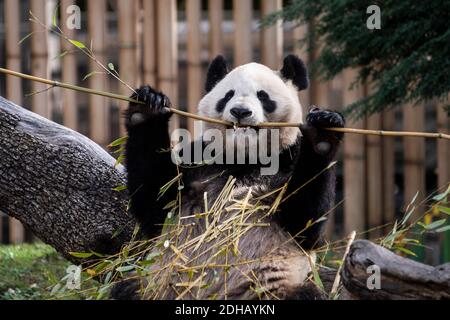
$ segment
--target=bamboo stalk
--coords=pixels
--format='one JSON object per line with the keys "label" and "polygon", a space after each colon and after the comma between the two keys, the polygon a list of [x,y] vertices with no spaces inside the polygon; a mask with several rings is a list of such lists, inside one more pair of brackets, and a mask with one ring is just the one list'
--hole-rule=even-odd
{"label": "bamboo stalk", "polygon": [[[201,13],[202,9],[200,0],[191,0],[186,2],[187,35],[188,39],[187,44],[187,81],[187,110],[190,112],[195,112],[195,108],[202,96],[203,89],[201,85],[202,81],[201,50],[202,49],[201,42],[201,32],[200,27],[201,19]],[[194,133],[194,122],[190,119],[187,126],[188,130]]]}
{"label": "bamboo stalk", "polygon": [[[263,64],[273,69],[278,69],[280,66],[280,61],[282,61],[283,45],[283,32],[282,21],[278,20],[273,26],[266,28],[262,28],[261,33],[261,59]],[[282,0],[263,0],[261,3],[261,12],[262,18],[274,12],[278,11],[282,9]]]}
{"label": "bamboo stalk", "polygon": [[[0,73],[16,76],[21,78],[46,84],[52,87],[58,87],[106,97],[140,104],[145,104],[143,102],[118,94],[100,91],[84,87],[69,84],[57,81],[42,78],[10,70],[4,68],[0,68]],[[446,139],[450,140],[450,134],[421,132],[395,131],[372,130],[349,128],[326,128],[326,130],[345,133],[349,133],[367,135],[394,136],[421,137],[427,138]],[[227,126],[240,126],[239,124],[235,124],[230,122],[201,116],[183,111],[174,108],[170,108],[170,111],[181,116],[189,117],[193,119],[204,121]],[[300,123],[263,122],[256,127],[267,127],[271,128],[282,127],[297,127],[301,125]]]}
{"label": "bamboo stalk", "polygon": [[[347,234],[353,230],[362,231],[366,229],[367,196],[366,175],[366,163],[365,140],[364,136],[359,136],[353,135],[345,138],[343,146],[343,162],[344,174],[343,178],[344,190],[344,232]],[[348,105],[354,101],[360,99],[365,95],[362,86],[355,87],[349,90],[349,87],[356,77],[359,72],[355,69],[348,69],[343,72],[343,105]],[[354,126],[358,128],[352,130],[365,130],[360,128],[365,127],[365,119],[363,118],[358,120],[348,121]]]}
{"label": "bamboo stalk", "polygon": [[215,58],[218,55],[224,53],[223,48],[224,48],[222,27],[223,21],[223,10],[224,4],[223,0],[208,0],[208,9],[209,31],[209,55],[211,60]]}
{"label": "bamboo stalk", "polygon": [[252,1],[246,0],[233,0],[233,8],[234,30],[234,65],[238,66],[252,61],[253,48],[252,47],[252,22],[253,14]]}
{"label": "bamboo stalk", "polygon": [[144,82],[151,84],[156,84],[156,73],[157,69],[156,54],[156,23],[155,19],[156,11],[155,13],[156,7],[154,0],[145,0],[143,3],[144,18],[143,39],[144,55],[145,59],[143,59],[144,73]]}
{"label": "bamboo stalk", "polygon": [[[132,87],[135,87],[136,79],[136,75],[138,74],[138,70],[135,38],[134,38],[136,31],[136,15],[135,8],[132,2],[125,0],[117,0],[118,10],[119,48],[119,69],[120,75],[124,82],[128,84]],[[120,117],[119,121],[120,125],[120,134],[125,135],[125,127],[123,124],[124,118]],[[120,110],[123,111],[127,108],[126,104],[122,103],[120,105]],[[126,88],[121,87],[120,89],[124,94],[127,92]]]}
{"label": "bamboo stalk", "polygon": [[[177,1],[173,0],[156,0],[156,37],[157,41],[156,45],[157,63],[157,71],[158,89],[170,96],[173,104],[178,105],[178,78],[177,73],[178,55],[177,36]],[[171,119],[169,126],[170,130],[173,130],[179,127],[179,123],[178,119]]]}
{"label": "bamboo stalk", "polygon": [[[426,196],[426,190],[425,186],[426,178],[426,173],[425,162],[426,158],[425,141],[423,138],[417,139],[411,139],[409,135],[405,135],[403,139],[404,169],[404,203],[405,207],[415,196],[418,191],[419,193],[416,200],[415,205],[419,204]],[[418,128],[423,129],[425,126],[425,107],[415,107],[411,104],[406,104],[403,109],[403,128],[406,130],[414,128]],[[418,207],[414,212],[412,216],[413,219],[418,219],[424,212],[424,207]]]}
{"label": "bamboo stalk", "polygon": [[[396,170],[395,155],[395,139],[382,139],[382,157],[383,195],[382,200],[383,206],[383,223],[394,223],[395,219],[395,174]],[[384,110],[382,113],[382,126],[384,130],[389,130],[395,128],[395,110]],[[384,229],[385,232],[389,231],[387,226]],[[447,141],[441,141],[444,143]]]}
{"label": "bamboo stalk", "polygon": [[[378,227],[383,224],[383,205],[379,205],[383,203],[383,175],[379,173],[383,172],[382,161],[382,140],[381,136],[368,136],[366,140],[366,167],[367,165],[366,171],[370,179],[367,179],[367,199],[368,223],[369,229],[374,229],[369,235],[371,239],[375,239],[380,236],[382,230]],[[367,118],[367,127],[370,129],[376,129],[381,128],[381,113],[376,113]]]}
{"label": "bamboo stalk", "polygon": [[[42,32],[38,25],[32,22],[31,29],[32,27],[33,36],[31,40],[31,67],[32,73],[44,77],[48,77],[48,49],[47,32]],[[32,94],[32,111],[41,115],[49,119],[51,118],[51,112],[49,104],[48,93],[42,91],[46,89],[38,83],[32,83],[32,93],[42,92],[44,94]],[[36,18],[43,22],[44,27],[46,24],[46,0],[36,0],[30,2],[30,7]]]}
{"label": "bamboo stalk", "polygon": [[[63,122],[65,126],[74,130],[78,130],[78,124],[77,103],[76,92],[72,90],[65,90],[63,97],[64,104],[63,113]],[[75,55],[71,53],[64,55],[62,63],[63,63],[62,72],[62,81],[68,83],[77,83],[77,76],[76,72],[77,68],[77,60]],[[75,33],[74,29],[68,28],[66,22],[69,17],[67,10],[68,7],[75,4],[76,0],[63,0],[61,3],[61,28],[64,34],[66,35],[73,40]],[[70,52],[73,45],[61,38],[61,45],[63,52]]]}
{"label": "bamboo stalk", "polygon": [[[21,49],[19,45],[20,33],[20,1],[7,0],[4,2],[5,12],[5,30],[8,37],[6,37],[6,64],[8,68],[16,69],[20,69],[21,65],[21,58],[20,53]],[[22,104],[22,87],[20,78],[12,77],[6,77],[6,95],[8,99],[18,104]],[[20,221],[15,219],[16,218],[9,217],[9,243],[16,244],[24,242],[25,238],[25,231]],[[0,244],[1,242],[2,229],[1,221],[0,222]],[[0,220],[3,218],[0,212]]]}
{"label": "bamboo stalk", "polygon": [[[92,49],[98,59],[102,64],[106,64],[106,59],[105,36],[107,28],[106,23],[106,18],[107,4],[105,0],[88,1],[88,28]],[[109,140],[109,105],[104,97],[91,95],[89,101],[89,114],[90,120],[89,135],[92,140],[101,145],[106,145]],[[106,87],[106,79],[102,76],[94,75],[89,78],[89,86],[93,89],[103,91]],[[90,59],[90,71],[102,73],[102,69],[94,60]]]}
{"label": "bamboo stalk", "polygon": [[[331,290],[330,295],[333,296],[337,293],[339,286],[341,277],[340,276],[342,267],[344,264],[343,262],[339,267]],[[350,248],[354,241],[356,236],[356,231],[352,231],[347,238],[349,240],[348,241],[342,260],[344,262],[350,250]]]}

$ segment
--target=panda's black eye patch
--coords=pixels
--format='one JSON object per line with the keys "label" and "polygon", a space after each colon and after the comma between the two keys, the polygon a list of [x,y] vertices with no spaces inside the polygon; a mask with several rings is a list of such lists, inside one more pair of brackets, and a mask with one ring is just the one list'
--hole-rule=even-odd
{"label": "panda's black eye patch", "polygon": [[263,107],[266,112],[271,113],[275,111],[276,107],[276,103],[275,101],[270,99],[270,97],[267,92],[263,91],[265,90],[261,90],[257,92],[257,96],[260,101],[261,102]]}
{"label": "panda's black eye patch", "polygon": [[227,103],[231,100],[234,95],[235,91],[233,90],[231,90],[227,92],[224,97],[217,102],[216,107],[217,112],[223,112],[224,109]]}

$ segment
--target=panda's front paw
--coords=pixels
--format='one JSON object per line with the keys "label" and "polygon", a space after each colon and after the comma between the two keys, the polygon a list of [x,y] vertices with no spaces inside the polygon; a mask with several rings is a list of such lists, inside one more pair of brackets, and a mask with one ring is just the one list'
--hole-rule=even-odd
{"label": "panda's front paw", "polygon": [[342,139],[343,133],[326,130],[326,128],[341,128],[345,126],[345,120],[342,114],[334,111],[321,109],[314,106],[307,115],[305,124],[300,127],[303,134],[311,143],[316,153],[323,155],[334,155],[335,152],[339,143]]}
{"label": "panda's front paw", "polygon": [[142,86],[130,97],[133,99],[144,103],[130,103],[126,113],[126,124],[127,128],[133,127],[145,122],[147,120],[162,120],[168,121],[172,113],[170,110],[171,104],[169,98],[162,93],[155,90],[149,86]]}
{"label": "panda's front paw", "polygon": [[334,111],[321,109],[317,107],[312,107],[308,114],[306,118],[307,123],[319,129],[325,128],[329,128],[334,127],[341,128],[345,126],[345,120],[342,114]]}

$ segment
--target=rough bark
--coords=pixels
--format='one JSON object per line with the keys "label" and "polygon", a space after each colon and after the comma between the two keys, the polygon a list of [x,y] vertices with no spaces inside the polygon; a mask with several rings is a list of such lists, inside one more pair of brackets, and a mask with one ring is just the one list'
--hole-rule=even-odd
{"label": "rough bark", "polygon": [[[347,290],[361,299],[450,299],[450,263],[435,267],[427,265],[396,255],[390,251],[366,240],[359,240],[354,242],[351,247],[343,268],[341,274],[343,282]],[[370,290],[367,285],[367,279],[372,274],[367,272],[367,268],[372,265],[377,265],[380,269],[381,280],[379,289]]]}
{"label": "rough bark", "polygon": [[[125,173],[123,167],[114,168],[115,160],[99,146],[84,136],[28,111],[0,97],[0,210],[18,219],[41,239],[52,246],[69,260],[79,263],[68,251],[114,253],[130,238],[135,222],[126,212],[127,193],[114,191],[111,189],[125,183]],[[450,299],[450,264],[436,267],[428,266],[396,255],[388,250],[366,240],[358,240],[353,243],[341,272],[342,280],[345,287],[341,292],[340,299]],[[381,289],[369,290],[366,283],[369,276],[366,269],[374,264],[380,267],[381,275]],[[319,271],[327,293],[331,289],[337,271],[322,267]]]}
{"label": "rough bark", "polygon": [[125,173],[123,167],[114,168],[115,159],[99,146],[81,134],[57,124],[24,109],[0,97],[0,211],[18,219],[38,237],[52,246],[70,260],[76,261],[68,252],[88,252],[92,250],[96,252],[109,253],[116,251],[129,238],[134,226],[133,220],[128,216],[125,210],[127,198],[126,191],[118,192],[111,189],[125,183]]}

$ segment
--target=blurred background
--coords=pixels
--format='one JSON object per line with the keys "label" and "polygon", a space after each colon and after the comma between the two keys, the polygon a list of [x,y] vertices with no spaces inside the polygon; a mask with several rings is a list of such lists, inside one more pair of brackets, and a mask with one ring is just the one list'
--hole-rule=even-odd
{"label": "blurred background", "polygon": [[[105,91],[130,95],[130,89],[103,71],[99,66],[70,43],[51,31],[59,28],[68,37],[86,45],[103,65],[118,73],[123,81],[132,87],[148,84],[161,90],[171,98],[173,106],[195,113],[197,104],[204,92],[204,80],[209,60],[222,53],[233,67],[255,60],[275,69],[280,68],[284,55],[294,52],[310,65],[314,62],[323,43],[312,36],[306,46],[300,47],[298,40],[313,33],[315,26],[309,23],[300,25],[297,21],[278,22],[266,27],[259,26],[262,18],[283,8],[288,1],[276,0],[100,0],[91,1],[58,0],[0,0],[0,66],[24,73]],[[394,221],[403,216],[408,205],[417,207],[412,216],[418,219],[429,211],[428,197],[446,189],[450,180],[450,142],[419,138],[398,138],[347,134],[342,152],[339,157],[336,208],[330,220],[327,232],[329,239],[341,239],[355,229],[361,236],[373,239],[383,236],[392,229]],[[104,147],[124,134],[121,112],[127,105],[110,99],[57,88],[49,89],[44,85],[0,74],[0,94],[18,104],[86,135]],[[439,101],[431,99],[417,108],[410,104],[382,111],[357,119],[348,119],[348,127],[393,130],[444,132],[449,131],[449,120]],[[305,110],[312,104],[339,110],[370,93],[370,87],[362,85],[348,89],[358,74],[355,69],[346,69],[328,81],[312,75],[310,87],[299,95]],[[418,258],[432,264],[450,260],[450,233],[428,233],[424,239],[427,249],[420,253]],[[0,213],[0,243],[19,243],[35,240],[18,222]],[[80,29],[69,29],[66,23],[77,11],[73,4],[80,9]],[[173,127],[191,127],[192,123],[185,118],[174,117]],[[45,25],[29,21],[30,12]]]}

